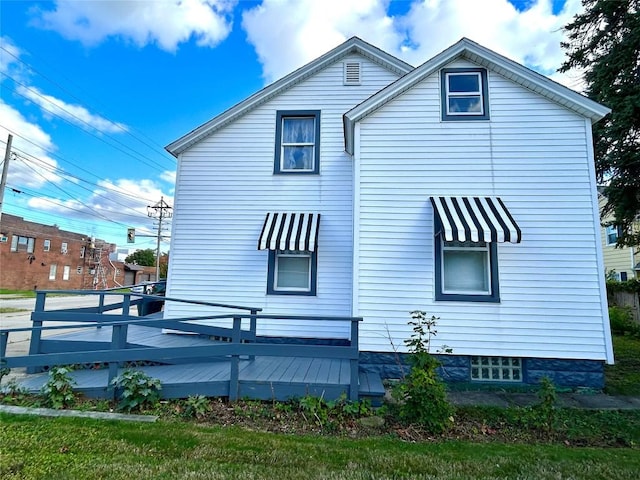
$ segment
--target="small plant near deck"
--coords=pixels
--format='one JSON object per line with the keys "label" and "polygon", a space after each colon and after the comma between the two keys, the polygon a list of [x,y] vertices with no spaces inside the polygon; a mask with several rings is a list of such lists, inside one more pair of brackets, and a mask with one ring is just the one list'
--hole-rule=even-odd
{"label": "small plant near deck", "polygon": [[49,379],[42,387],[41,392],[44,406],[56,409],[61,409],[70,406],[75,400],[73,389],[75,382],[70,375],[71,369],[68,367],[60,367],[56,366],[49,369]]}
{"label": "small plant near deck", "polygon": [[200,419],[205,417],[210,410],[210,406],[208,398],[202,395],[197,395],[193,396],[189,396],[184,402],[183,416],[188,417],[194,417]]}
{"label": "small plant near deck", "polygon": [[303,416],[310,415],[314,424],[320,427],[333,427],[337,424],[349,419],[353,419],[371,415],[374,412],[368,400],[350,401],[344,393],[337,399],[328,401],[321,396],[320,397],[308,395],[299,399],[298,403]]}
{"label": "small plant near deck", "polygon": [[112,380],[112,384],[115,388],[120,400],[118,405],[118,409],[128,412],[154,406],[158,403],[160,396],[161,384],[159,380],[150,377],[140,370],[127,369],[120,375]]}
{"label": "small plant near deck", "polygon": [[[429,352],[431,339],[438,333],[435,328],[438,318],[434,316],[428,317],[424,311],[412,311],[410,324],[413,330],[411,338],[405,341],[410,353],[408,361],[411,366],[410,372],[397,386],[392,393],[399,402],[399,413],[401,418],[407,421],[421,425],[434,433],[441,433],[451,426],[453,419],[452,417],[454,410],[447,398],[444,384],[437,374],[439,363]],[[447,354],[451,350],[446,348]]]}

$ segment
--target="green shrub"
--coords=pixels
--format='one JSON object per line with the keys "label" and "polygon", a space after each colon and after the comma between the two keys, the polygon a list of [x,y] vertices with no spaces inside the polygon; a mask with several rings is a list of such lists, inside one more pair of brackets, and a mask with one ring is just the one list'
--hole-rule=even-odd
{"label": "green shrub", "polygon": [[148,376],[141,371],[132,369],[127,369],[120,375],[112,380],[112,384],[116,389],[116,393],[120,399],[117,409],[129,412],[136,410],[141,410],[145,407],[154,407],[158,402],[160,398],[161,383],[158,379],[154,379]]}
{"label": "green shrub", "polygon": [[187,417],[204,418],[210,409],[210,406],[208,398],[202,395],[196,395],[194,396],[189,396],[184,402],[184,406],[183,415]]}
{"label": "green shrub", "polygon": [[411,367],[409,374],[396,386],[393,392],[394,396],[399,402],[399,413],[401,418],[407,421],[421,425],[433,433],[441,433],[452,425],[454,409],[447,399],[445,385],[436,372],[440,364],[429,352],[431,338],[437,334],[435,328],[438,317],[427,318],[426,313],[422,311],[415,311],[410,314],[412,319],[409,323],[412,327],[413,333],[410,339],[405,341],[410,353],[408,361]]}
{"label": "green shrub", "polygon": [[630,307],[611,306],[609,309],[609,316],[611,329],[612,333],[620,335],[630,334],[636,336],[640,336],[640,326],[634,321]]}
{"label": "green shrub", "polygon": [[72,404],[75,399],[73,388],[75,382],[70,375],[71,369],[67,367],[52,367],[49,371],[49,379],[42,387],[41,394],[44,406],[56,409],[62,409]]}

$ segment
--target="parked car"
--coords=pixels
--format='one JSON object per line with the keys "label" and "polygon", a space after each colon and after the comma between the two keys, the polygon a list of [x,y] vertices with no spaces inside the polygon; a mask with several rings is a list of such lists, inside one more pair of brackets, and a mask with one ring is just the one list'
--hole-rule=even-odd
{"label": "parked car", "polygon": [[131,287],[130,291],[133,293],[142,294],[151,294],[152,292],[154,283],[152,282],[143,282],[145,283],[138,284],[132,287]]}

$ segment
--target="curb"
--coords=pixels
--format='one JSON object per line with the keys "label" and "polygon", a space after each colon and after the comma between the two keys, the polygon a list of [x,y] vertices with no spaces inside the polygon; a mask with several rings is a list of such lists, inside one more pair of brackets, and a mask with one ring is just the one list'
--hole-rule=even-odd
{"label": "curb", "polygon": [[0,405],[0,413],[4,413],[26,415],[32,415],[52,417],[71,417],[86,418],[106,420],[115,420],[153,423],[157,421],[159,417],[150,415],[138,415],[103,412],[68,410],[59,410],[43,408],[35,408],[4,405]]}

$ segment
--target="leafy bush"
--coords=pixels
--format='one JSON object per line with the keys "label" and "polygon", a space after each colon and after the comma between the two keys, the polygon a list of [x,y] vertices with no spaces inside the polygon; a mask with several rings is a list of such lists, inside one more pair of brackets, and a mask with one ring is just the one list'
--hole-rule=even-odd
{"label": "leafy bush", "polygon": [[321,427],[327,426],[331,427],[338,423],[350,418],[357,418],[365,416],[370,416],[373,412],[370,402],[368,400],[350,401],[344,393],[336,400],[327,401],[322,397],[308,395],[302,398],[298,401],[299,407],[302,413],[311,415],[315,424]]}
{"label": "leafy bush", "polygon": [[49,371],[49,380],[42,386],[41,393],[44,406],[56,409],[62,409],[72,404],[75,399],[73,388],[75,382],[70,375],[71,369],[67,367],[52,367]]}
{"label": "leafy bush", "polygon": [[189,396],[184,402],[184,406],[183,415],[187,417],[204,418],[210,409],[210,406],[208,398],[202,395],[196,395],[194,396]]}
{"label": "leafy bush", "polygon": [[620,335],[630,334],[636,336],[640,336],[640,326],[634,321],[630,307],[611,306],[609,309],[610,324],[612,333]]}
{"label": "leafy bush", "polygon": [[426,313],[422,311],[415,311],[411,313],[412,320],[408,323],[414,328],[411,338],[405,341],[410,353],[408,361],[411,366],[410,372],[396,387],[393,392],[394,396],[399,402],[399,413],[401,418],[407,421],[421,425],[433,433],[441,433],[452,425],[454,409],[447,399],[445,385],[436,373],[440,363],[429,352],[431,338],[437,334],[435,328],[438,317],[427,318]]}
{"label": "leafy bush", "polygon": [[152,407],[156,405],[160,398],[161,383],[158,379],[154,379],[148,376],[139,370],[127,369],[123,373],[112,380],[112,384],[115,388],[120,400],[118,405],[118,409],[129,412],[136,410],[140,410],[146,407]]}

